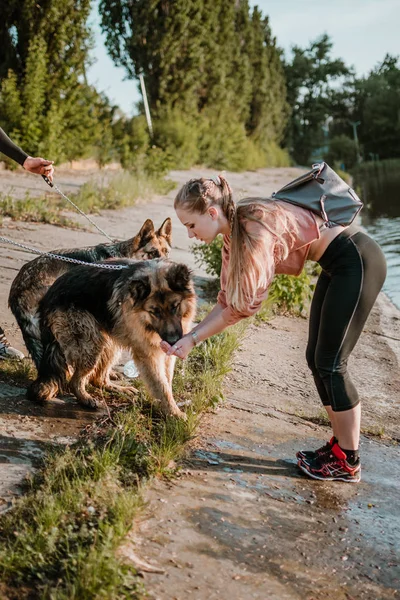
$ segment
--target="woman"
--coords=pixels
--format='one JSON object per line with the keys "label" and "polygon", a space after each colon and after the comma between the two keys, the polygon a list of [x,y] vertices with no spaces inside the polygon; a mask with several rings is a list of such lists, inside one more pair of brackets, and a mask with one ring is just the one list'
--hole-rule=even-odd
{"label": "woman", "polygon": [[[0,128],[0,151],[19,164],[26,170],[33,173],[47,176],[52,182],[54,169],[53,162],[39,157],[34,158],[29,156],[8,137],[2,128]],[[21,359],[25,357],[22,352],[10,346],[3,329],[0,326],[0,359]]]}
{"label": "woman", "polygon": [[202,322],[171,347],[165,342],[160,343],[164,351],[184,360],[195,345],[242,319],[256,313],[267,296],[269,287],[275,273],[299,275],[307,259],[318,262],[323,268],[316,286],[310,312],[309,335],[306,356],[320,397],[332,425],[333,436],[324,446],[314,451],[301,451],[297,453],[299,468],[314,479],[358,482],[361,478],[359,447],[361,409],[357,392],[347,372],[347,362],[386,277],[386,263],[381,249],[373,240],[353,226],[346,228],[340,226],[326,227],[322,219],[310,211],[285,202],[259,198],[246,198],[234,204],[230,187],[222,176],[211,179],[194,179],[182,186],[173,204],[178,217],[187,230],[190,238],[194,237],[210,244],[219,233],[223,234],[221,286],[216,305]]}

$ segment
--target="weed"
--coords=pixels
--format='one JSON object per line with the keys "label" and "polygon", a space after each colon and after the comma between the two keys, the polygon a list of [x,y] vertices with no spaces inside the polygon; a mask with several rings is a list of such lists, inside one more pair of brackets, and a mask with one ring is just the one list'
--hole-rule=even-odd
{"label": "weed", "polygon": [[41,198],[31,198],[28,192],[23,199],[15,199],[9,194],[4,194],[0,193],[0,213],[1,217],[7,217],[13,220],[28,222],[37,222],[51,224],[76,229],[81,226],[61,214],[62,207],[60,201],[52,196],[50,200],[48,195]]}
{"label": "weed", "polygon": [[361,432],[362,434],[374,437],[383,438],[385,435],[385,428],[382,426],[367,426],[361,428]]}
{"label": "weed", "polygon": [[30,359],[26,358],[20,361],[12,360],[0,360],[0,380],[10,384],[27,386],[30,382],[34,380],[37,376],[35,367],[33,363]]}
{"label": "weed", "polygon": [[[84,184],[76,194],[70,194],[70,198],[84,213],[95,213],[105,209],[117,209],[135,204],[138,199],[150,198],[156,193],[165,193],[171,190],[175,184],[171,181],[155,175],[150,175],[140,171],[134,174],[125,171],[114,177],[106,184],[100,184],[90,181]],[[47,194],[41,198],[31,197],[28,192],[23,199],[15,199],[9,194],[0,194],[0,215],[14,220],[46,223],[74,229],[81,228],[79,224],[67,218],[62,213],[69,208],[65,201],[55,194]]]}
{"label": "weed", "polygon": [[298,417],[306,421],[308,421],[318,425],[326,426],[330,426],[330,421],[326,411],[323,409],[321,409],[318,414],[314,415],[308,415],[301,412],[297,414]]}
{"label": "weed", "polygon": [[223,245],[223,239],[222,235],[218,235],[210,244],[204,243],[196,244],[191,247],[191,250],[195,257],[195,261],[198,266],[204,266],[207,274],[216,277],[220,276],[222,265],[222,257],[221,253]]}

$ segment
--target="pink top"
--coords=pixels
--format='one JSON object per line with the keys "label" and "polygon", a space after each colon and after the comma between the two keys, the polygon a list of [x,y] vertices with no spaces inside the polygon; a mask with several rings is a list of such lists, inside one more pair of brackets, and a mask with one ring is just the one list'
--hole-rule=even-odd
{"label": "pink top", "polygon": [[285,209],[293,213],[298,225],[298,230],[296,235],[287,238],[290,242],[289,254],[285,260],[275,264],[275,268],[270,274],[266,287],[258,290],[255,302],[247,307],[246,311],[238,311],[227,303],[225,290],[226,286],[231,239],[228,235],[224,235],[224,242],[222,252],[222,265],[220,279],[221,289],[216,300],[224,309],[222,313],[222,317],[227,324],[231,325],[239,321],[256,313],[260,308],[263,300],[267,298],[270,285],[275,274],[285,274],[298,276],[302,271],[312,242],[320,237],[319,227],[314,214],[310,211],[288,203],[279,202],[284,205]]}

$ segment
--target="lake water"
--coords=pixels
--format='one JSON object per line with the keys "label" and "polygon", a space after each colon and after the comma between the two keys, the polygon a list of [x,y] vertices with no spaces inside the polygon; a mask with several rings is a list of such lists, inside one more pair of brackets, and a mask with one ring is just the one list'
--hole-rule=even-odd
{"label": "lake water", "polygon": [[383,289],[395,305],[400,309],[400,161],[397,161],[397,170],[394,166],[371,168],[370,172],[365,172],[361,175],[356,175],[354,179],[354,186],[364,202],[364,207],[360,214],[362,225],[366,230],[381,246],[386,256],[388,267],[387,278]]}

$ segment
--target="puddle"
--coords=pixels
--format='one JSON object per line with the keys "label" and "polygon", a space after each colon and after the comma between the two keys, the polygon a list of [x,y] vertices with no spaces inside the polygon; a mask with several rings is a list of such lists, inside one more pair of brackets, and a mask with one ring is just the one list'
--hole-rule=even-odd
{"label": "puddle", "polygon": [[39,462],[45,451],[45,445],[42,443],[29,440],[24,440],[0,436],[0,463],[27,464],[32,467]]}

